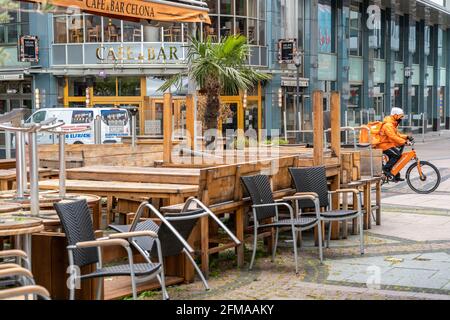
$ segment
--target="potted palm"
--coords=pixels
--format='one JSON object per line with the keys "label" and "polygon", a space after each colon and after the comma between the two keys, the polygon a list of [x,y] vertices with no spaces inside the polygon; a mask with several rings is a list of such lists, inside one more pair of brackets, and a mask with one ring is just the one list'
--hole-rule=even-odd
{"label": "potted palm", "polygon": [[[199,108],[198,112],[203,123],[204,132],[210,129],[217,129],[219,119],[224,118],[223,113],[230,113],[220,100],[221,94],[230,95],[238,95],[240,91],[246,90],[258,83],[256,82],[270,79],[270,75],[259,72],[248,65],[248,57],[250,52],[250,48],[245,37],[241,35],[236,35],[223,38],[217,43],[213,43],[210,36],[205,41],[201,41],[195,38],[191,38],[187,54],[187,61],[188,67],[186,72],[176,74],[165,82],[158,90],[164,92],[174,86],[181,87],[183,77],[189,76],[193,78],[197,84],[199,93],[204,96],[204,106]],[[214,137],[208,137],[209,141],[206,141],[206,147],[214,141]]]}

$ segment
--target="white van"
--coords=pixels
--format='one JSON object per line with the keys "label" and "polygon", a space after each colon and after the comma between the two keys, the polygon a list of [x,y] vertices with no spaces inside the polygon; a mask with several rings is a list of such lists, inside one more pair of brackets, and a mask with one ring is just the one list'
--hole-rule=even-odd
{"label": "white van", "polygon": [[[129,136],[131,131],[130,126],[130,118],[126,109],[114,108],[47,108],[39,110],[32,114],[26,123],[38,123],[55,117],[58,121],[62,121],[66,124],[62,128],[67,130],[88,129],[83,132],[66,134],[66,143],[71,144],[95,144],[94,121],[99,115],[101,119],[101,139],[102,143],[120,143],[122,137]],[[38,137],[38,144],[52,144],[57,142],[57,137],[50,133],[39,132]]]}

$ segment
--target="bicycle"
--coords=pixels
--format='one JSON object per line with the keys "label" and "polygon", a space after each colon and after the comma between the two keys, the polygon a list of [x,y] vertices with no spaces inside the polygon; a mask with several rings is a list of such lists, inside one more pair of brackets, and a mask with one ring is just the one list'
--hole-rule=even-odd
{"label": "bicycle", "polygon": [[[412,146],[412,151],[404,152],[391,171],[391,177],[383,173],[382,178],[382,184],[387,184],[394,181],[395,176],[399,174],[407,165],[410,161],[414,161],[407,170],[405,178],[410,188],[415,192],[419,194],[428,194],[434,192],[439,187],[441,180],[441,176],[439,170],[434,165],[427,161],[420,161],[414,147],[414,142],[410,142],[410,146]],[[387,163],[388,159],[387,155],[383,155],[383,166]],[[404,145],[402,149],[403,152]]]}

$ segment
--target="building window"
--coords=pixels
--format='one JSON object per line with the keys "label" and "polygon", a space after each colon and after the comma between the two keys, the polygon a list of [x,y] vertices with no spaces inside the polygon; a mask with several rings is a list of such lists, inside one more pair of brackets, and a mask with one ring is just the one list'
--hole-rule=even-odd
{"label": "building window", "polygon": [[362,56],[362,33],[361,18],[362,16],[359,9],[359,5],[353,5],[350,9],[348,27],[349,25],[349,54],[356,56]]}
{"label": "building window", "polygon": [[84,41],[84,17],[81,15],[77,15],[73,16],[70,16],[68,21],[69,43],[83,43]]}
{"label": "building window", "polygon": [[54,42],[57,43],[67,43],[67,17],[65,16],[57,16],[55,17],[54,18]]}
{"label": "building window", "polygon": [[140,96],[141,94],[141,82],[139,77],[119,77],[118,80],[118,95],[121,96]]}
{"label": "building window", "polygon": [[334,52],[334,33],[333,22],[331,0],[320,0],[318,5],[319,33],[319,52],[326,53],[330,53]]}
{"label": "building window", "polygon": [[86,17],[86,42],[92,43],[101,42],[102,42],[102,18],[98,16],[88,15]]}
{"label": "building window", "polygon": [[[18,40],[20,35],[24,35],[29,33],[28,23],[29,21],[29,16],[27,10],[9,10],[5,12],[7,12],[9,19],[1,22],[0,25],[0,44],[6,44],[17,45]],[[20,5],[22,9],[28,9],[30,4],[21,3]],[[0,12],[3,13],[3,11]]]}
{"label": "building window", "polygon": [[93,88],[94,90],[94,96],[103,96],[105,97],[116,96],[116,78],[112,77],[105,78],[101,78],[97,77],[94,82]]}
{"label": "building window", "polygon": [[88,87],[84,78],[80,78],[72,77],[68,79],[68,82],[69,96],[80,97],[85,97],[86,95],[86,90]]}
{"label": "building window", "polygon": [[[266,18],[265,5],[263,0],[209,0],[211,25],[202,24],[202,35],[204,39],[209,37],[213,42],[217,42],[221,38],[232,35],[244,35],[247,39],[249,44],[256,45],[265,46],[266,42],[265,22]],[[219,12],[216,8],[220,8]]]}
{"label": "building window", "polygon": [[182,42],[182,37],[183,33],[182,28],[182,24],[179,24],[179,23],[169,27],[164,27],[163,30],[164,42]]}
{"label": "building window", "polygon": [[122,31],[121,24],[121,20],[104,18],[104,41],[107,42],[121,42],[121,37]]}

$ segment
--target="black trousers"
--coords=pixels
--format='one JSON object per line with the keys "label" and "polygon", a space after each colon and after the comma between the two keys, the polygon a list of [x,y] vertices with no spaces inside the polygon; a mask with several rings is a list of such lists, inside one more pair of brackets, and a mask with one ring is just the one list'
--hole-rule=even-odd
{"label": "black trousers", "polygon": [[383,153],[388,156],[389,160],[388,161],[383,168],[384,171],[386,172],[390,172],[394,166],[401,157],[404,149],[404,147],[399,148],[395,147],[392,148],[387,150],[386,149]]}

